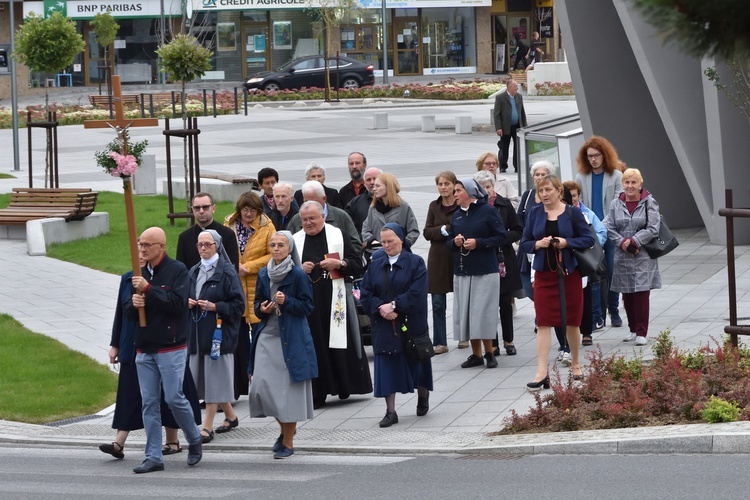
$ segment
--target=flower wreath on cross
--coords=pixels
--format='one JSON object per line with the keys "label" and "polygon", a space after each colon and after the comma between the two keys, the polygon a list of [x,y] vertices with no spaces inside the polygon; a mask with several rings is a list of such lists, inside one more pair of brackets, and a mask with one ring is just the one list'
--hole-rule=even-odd
{"label": "flower wreath on cross", "polygon": [[142,157],[148,144],[147,140],[131,143],[129,135],[125,130],[124,135],[128,145],[128,155],[122,155],[122,141],[119,139],[115,139],[108,144],[105,151],[97,151],[94,155],[98,165],[102,167],[105,172],[115,177],[127,178],[134,174],[137,168],[142,162]]}

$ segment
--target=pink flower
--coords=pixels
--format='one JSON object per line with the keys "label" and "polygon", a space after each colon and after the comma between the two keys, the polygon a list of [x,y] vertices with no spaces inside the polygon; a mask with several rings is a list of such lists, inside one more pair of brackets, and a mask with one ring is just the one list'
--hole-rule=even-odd
{"label": "pink flower", "polygon": [[111,152],[107,155],[116,161],[117,167],[109,173],[113,176],[128,177],[135,173],[138,165],[136,159],[133,155],[122,155],[116,152]]}

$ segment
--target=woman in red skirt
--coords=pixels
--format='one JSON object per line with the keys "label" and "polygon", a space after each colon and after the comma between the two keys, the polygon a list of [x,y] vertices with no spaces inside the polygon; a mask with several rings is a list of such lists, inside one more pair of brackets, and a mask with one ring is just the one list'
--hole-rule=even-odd
{"label": "woman in red skirt", "polygon": [[[579,207],[571,207],[563,202],[563,185],[557,177],[550,175],[536,181],[536,191],[542,203],[528,211],[521,244],[521,252],[534,255],[532,266],[533,276],[534,303],[538,326],[537,341],[537,372],[533,382],[526,384],[531,391],[549,387],[548,360],[551,344],[550,328],[554,326],[566,326],[566,336],[570,347],[572,362],[570,369],[574,379],[578,380],[583,376],[579,362],[580,326],[583,309],[582,279],[572,249],[586,249],[594,245],[594,238]],[[564,298],[560,294],[561,281],[564,288]],[[565,318],[562,313],[562,304],[565,305]]]}

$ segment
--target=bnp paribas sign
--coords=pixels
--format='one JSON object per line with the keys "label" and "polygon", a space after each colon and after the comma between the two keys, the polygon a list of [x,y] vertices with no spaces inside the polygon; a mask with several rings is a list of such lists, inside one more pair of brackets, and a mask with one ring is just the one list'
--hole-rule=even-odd
{"label": "bnp paribas sign", "polygon": [[[71,19],[82,20],[94,18],[96,14],[108,12],[115,18],[150,18],[159,17],[161,0],[44,0],[42,1],[29,1],[23,2],[24,14],[25,18],[31,12],[48,18],[53,12],[60,12]],[[181,0],[164,0],[165,15],[171,17],[181,15]]]}

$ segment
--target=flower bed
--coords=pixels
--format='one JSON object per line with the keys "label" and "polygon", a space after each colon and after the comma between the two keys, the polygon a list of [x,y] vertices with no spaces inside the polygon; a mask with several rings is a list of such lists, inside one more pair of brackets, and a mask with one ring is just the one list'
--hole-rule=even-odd
{"label": "flower bed", "polygon": [[627,360],[621,356],[613,355],[605,358],[599,350],[588,355],[589,364],[584,367],[584,380],[580,383],[561,380],[558,372],[553,378],[552,393],[535,394],[536,403],[525,416],[514,412],[504,422],[505,428],[498,434],[530,433],[615,428],[740,420],[750,420],[750,349],[733,347],[728,340],[721,344],[712,339],[712,344],[691,352],[679,352],[667,331],[660,334],[652,347],[655,356],[653,362],[645,363],[639,359]]}
{"label": "flower bed", "polygon": [[573,96],[575,94],[572,82],[563,83],[547,82],[542,83],[536,83],[535,86],[538,96]]}
{"label": "flower bed", "polygon": [[[458,81],[451,79],[435,84],[396,84],[361,88],[353,90],[341,89],[338,95],[342,99],[358,99],[373,98],[377,99],[402,98],[407,90],[410,99],[450,100],[455,101],[486,99],[494,93],[505,88],[504,80],[496,78],[488,80],[479,79]],[[304,88],[297,90],[283,90],[276,92],[256,91],[247,94],[248,103],[315,100],[325,100],[324,88]],[[57,111],[57,119],[60,125],[80,124],[89,119],[109,119],[108,109],[96,109],[89,106],[76,105],[64,106],[52,104],[49,111]],[[216,92],[216,115],[235,114],[234,93],[231,89]],[[204,112],[203,93],[189,92],[186,101],[186,108],[189,116],[202,116]],[[32,111],[32,121],[44,121],[44,108],[40,106],[30,106],[19,111],[19,127],[25,127],[28,110]],[[12,124],[11,110],[0,106],[0,128],[11,128]],[[154,108],[154,118],[169,118],[173,116],[171,103]],[[126,118],[140,118],[141,113],[139,105],[126,106]],[[212,93],[208,93],[206,97],[208,114],[214,114]],[[241,111],[244,104],[244,96],[240,93],[238,106]],[[150,109],[145,106],[145,117],[150,117]],[[176,109],[179,117],[182,108],[177,104]],[[332,90],[330,96],[336,98],[336,91]]]}

